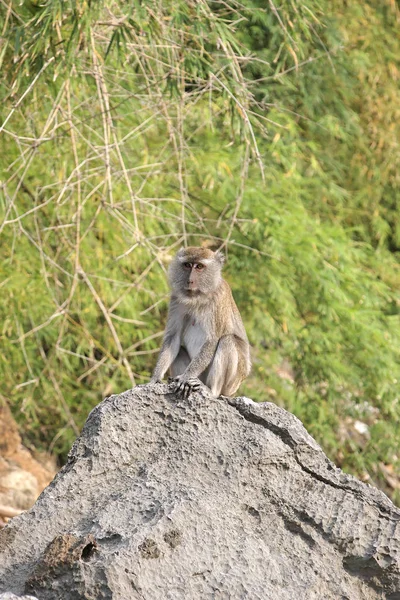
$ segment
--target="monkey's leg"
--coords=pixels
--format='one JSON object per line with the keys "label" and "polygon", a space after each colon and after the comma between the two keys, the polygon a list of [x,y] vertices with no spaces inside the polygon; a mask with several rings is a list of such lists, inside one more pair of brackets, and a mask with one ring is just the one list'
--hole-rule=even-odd
{"label": "monkey's leg", "polygon": [[183,373],[188,365],[189,365],[191,361],[189,356],[184,347],[180,347],[179,353],[173,362],[170,368],[170,375],[172,379]]}
{"label": "monkey's leg", "polygon": [[[182,347],[181,347],[177,357],[171,366],[170,371],[171,375],[168,382],[171,382],[185,371],[191,360],[186,350]],[[200,388],[200,384],[197,378],[193,378],[188,381],[184,384],[179,384],[179,381],[176,382],[177,386],[176,393],[181,397],[185,399],[189,396],[192,391],[196,391]]]}
{"label": "monkey's leg", "polygon": [[239,372],[240,356],[240,351],[234,335],[226,335],[219,340],[217,348],[212,361],[205,375],[205,384],[210,388],[213,395],[217,397],[221,395],[231,396],[236,392],[242,380]]}

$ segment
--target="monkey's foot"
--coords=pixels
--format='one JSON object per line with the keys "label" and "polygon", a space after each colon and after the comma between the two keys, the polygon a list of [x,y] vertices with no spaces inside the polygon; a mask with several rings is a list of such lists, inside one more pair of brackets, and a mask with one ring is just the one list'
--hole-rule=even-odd
{"label": "monkey's foot", "polygon": [[201,388],[201,383],[199,379],[195,378],[191,378],[187,380],[181,381],[179,380],[179,376],[173,380],[176,384],[174,391],[177,395],[183,399],[187,399],[191,393],[196,391]]}

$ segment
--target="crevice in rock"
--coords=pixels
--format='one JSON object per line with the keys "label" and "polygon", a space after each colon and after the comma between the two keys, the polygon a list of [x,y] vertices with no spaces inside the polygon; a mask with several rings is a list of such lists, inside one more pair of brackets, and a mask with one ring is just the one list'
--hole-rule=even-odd
{"label": "crevice in rock", "polygon": [[300,536],[303,540],[308,546],[310,548],[314,548],[316,543],[312,536],[305,532],[300,522],[295,521],[288,518],[284,518],[284,525],[288,531]]}
{"label": "crevice in rock", "polygon": [[[352,576],[355,576],[362,581],[372,589],[380,593],[385,589],[385,594],[397,589],[399,584],[400,576],[398,569],[393,558],[393,563],[383,567],[372,554],[370,555],[359,556],[350,554],[347,545],[342,540],[334,539],[330,531],[325,530],[321,523],[317,522],[313,519],[303,510],[298,510],[294,507],[289,511],[282,508],[282,503],[277,498],[268,493],[269,500],[275,507],[283,522],[286,529],[291,532],[299,535],[307,544],[312,549],[317,545],[317,541],[309,534],[305,530],[304,526],[310,527],[324,540],[335,547],[339,553],[343,555],[342,562],[344,570]],[[394,595],[393,599],[400,600],[400,593],[398,597]],[[387,598],[392,598],[391,594],[384,597]],[[372,543],[372,548],[376,545]]]}
{"label": "crevice in rock", "polygon": [[366,557],[353,556],[349,555],[344,557],[342,563],[344,568],[350,575],[355,576],[364,582],[375,591],[380,592],[385,591],[385,598],[397,599],[400,600],[400,593],[396,592],[399,582],[399,574],[397,568],[394,564],[384,567],[379,564],[374,556]]}
{"label": "crevice in rock", "polygon": [[[288,430],[268,421],[262,417],[253,413],[245,407],[239,406],[235,402],[228,398],[228,404],[239,412],[240,415],[247,421],[261,426],[270,431],[282,440],[282,442],[286,445],[293,451],[293,455],[297,463],[303,471],[310,475],[317,480],[336,489],[347,491],[364,502],[368,502],[363,493],[351,486],[345,484],[337,483],[326,477],[303,463],[298,455],[299,447],[304,446],[311,448],[305,443],[302,444],[292,438]],[[374,506],[379,512],[382,517],[392,521],[400,521],[400,513],[397,514],[392,510],[380,503],[374,502]],[[324,457],[328,468],[335,468],[330,462],[328,458]]]}
{"label": "crevice in rock", "polygon": [[89,542],[83,549],[82,548],[81,557],[83,561],[88,562],[92,556],[93,556],[97,549],[97,544],[94,542]]}

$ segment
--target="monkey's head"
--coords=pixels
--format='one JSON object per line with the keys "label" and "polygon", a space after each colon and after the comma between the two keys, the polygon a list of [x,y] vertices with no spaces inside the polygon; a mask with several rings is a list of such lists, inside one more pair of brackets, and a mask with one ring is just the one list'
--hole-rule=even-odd
{"label": "monkey's head", "polygon": [[224,260],[224,256],[220,251],[214,252],[206,248],[200,247],[189,247],[180,249],[170,266],[169,273],[170,284],[173,292],[181,298],[186,300],[206,298],[208,294],[212,294],[217,288],[222,281],[221,271]]}

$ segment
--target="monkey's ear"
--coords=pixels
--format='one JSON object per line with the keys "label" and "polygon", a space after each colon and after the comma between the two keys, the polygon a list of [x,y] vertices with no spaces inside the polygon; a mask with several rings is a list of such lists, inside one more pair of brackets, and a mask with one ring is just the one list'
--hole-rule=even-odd
{"label": "monkey's ear", "polygon": [[225,261],[225,257],[223,253],[219,250],[218,249],[215,253],[214,257],[215,259],[221,266],[222,267]]}
{"label": "monkey's ear", "polygon": [[181,257],[185,254],[186,250],[184,247],[181,247],[177,253],[177,257]]}

